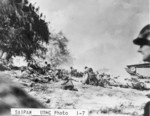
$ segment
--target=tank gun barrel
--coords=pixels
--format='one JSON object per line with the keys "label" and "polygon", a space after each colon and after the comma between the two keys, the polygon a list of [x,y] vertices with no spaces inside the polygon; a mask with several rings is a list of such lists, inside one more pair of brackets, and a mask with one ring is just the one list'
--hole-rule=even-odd
{"label": "tank gun barrel", "polygon": [[137,64],[131,65],[127,65],[128,68],[134,67],[137,68],[150,68],[150,63],[144,63],[142,64]]}

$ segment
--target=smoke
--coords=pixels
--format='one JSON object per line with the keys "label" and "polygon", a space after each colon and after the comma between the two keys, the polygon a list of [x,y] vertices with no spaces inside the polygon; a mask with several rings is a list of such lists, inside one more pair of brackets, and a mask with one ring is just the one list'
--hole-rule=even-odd
{"label": "smoke", "polygon": [[39,5],[41,9],[47,17],[47,20],[50,20],[51,24],[51,28],[56,31],[62,30],[63,32],[69,40],[69,48],[74,58],[75,56],[74,67],[81,68],[88,65],[96,69],[102,68],[104,67],[112,69],[116,72],[121,72],[126,65],[126,64],[139,63],[141,56],[136,52],[137,47],[132,44],[132,40],[137,36],[141,28],[146,25],[149,21],[149,1],[147,0],[108,0],[62,0],[45,0],[44,2],[40,0],[36,0],[37,4]]}

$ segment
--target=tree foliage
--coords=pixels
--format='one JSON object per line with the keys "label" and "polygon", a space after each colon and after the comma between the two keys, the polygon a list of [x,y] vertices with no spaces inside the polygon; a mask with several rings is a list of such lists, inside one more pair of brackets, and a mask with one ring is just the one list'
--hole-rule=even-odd
{"label": "tree foliage", "polygon": [[39,56],[40,54],[38,53],[42,53],[46,51],[46,48],[42,45],[45,41],[47,44],[50,38],[50,33],[48,28],[48,24],[43,17],[43,16],[44,15],[39,13],[39,8],[35,8],[35,6],[27,1],[28,0],[0,0],[0,48],[2,51],[7,53],[7,59],[11,58],[13,56],[26,56],[24,57],[28,60],[32,59],[32,55],[36,54],[37,55]]}
{"label": "tree foliage", "polygon": [[2,54],[7,52],[7,60],[8,60],[13,56],[23,56],[28,60],[32,60],[32,58],[36,56],[44,58],[54,65],[57,66],[65,62],[68,62],[71,58],[70,54],[67,48],[68,39],[66,38],[62,32],[55,34],[51,34],[49,31],[48,27],[48,23],[46,22],[42,13],[39,13],[39,7],[36,8],[33,4],[29,3],[28,0],[0,0],[0,51],[2,51]]}

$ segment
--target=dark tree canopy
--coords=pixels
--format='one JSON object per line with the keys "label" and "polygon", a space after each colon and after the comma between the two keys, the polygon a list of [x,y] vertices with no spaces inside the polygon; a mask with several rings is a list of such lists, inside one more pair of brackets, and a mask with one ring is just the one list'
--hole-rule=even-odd
{"label": "dark tree canopy", "polygon": [[32,55],[36,54],[37,55],[46,51],[46,49],[42,44],[43,42],[48,43],[48,42],[50,38],[50,33],[48,28],[48,24],[45,20],[44,21],[43,14],[39,14],[39,8],[35,8],[30,2],[29,4],[27,0],[0,0],[0,48],[2,51],[7,53],[7,59],[11,58],[13,56],[25,56],[27,60],[28,60],[32,59]]}

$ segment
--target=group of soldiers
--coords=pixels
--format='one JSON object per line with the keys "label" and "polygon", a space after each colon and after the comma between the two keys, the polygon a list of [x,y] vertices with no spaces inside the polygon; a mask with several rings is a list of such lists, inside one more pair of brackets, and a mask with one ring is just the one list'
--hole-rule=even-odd
{"label": "group of soldiers", "polygon": [[64,89],[74,90],[74,82],[72,81],[79,81],[83,83],[81,84],[86,84],[95,86],[99,86],[106,87],[108,84],[109,86],[110,75],[105,73],[100,73],[96,72],[95,73],[93,69],[86,66],[85,65],[84,72],[80,72],[75,69],[72,67],[70,67],[70,71],[63,69],[59,69],[51,67],[52,66],[48,63],[46,61],[43,67],[38,66],[36,63],[29,63],[26,69],[21,71],[27,71],[28,74],[30,74],[26,76],[31,78],[30,79],[35,82],[57,82],[62,80],[65,81],[62,85],[64,85]]}
{"label": "group of soldiers", "polygon": [[[64,69],[60,69],[52,68],[46,61],[45,64],[42,68],[34,64],[29,64],[27,69],[29,74],[27,77],[30,77],[31,80],[35,82],[45,83],[49,82],[53,82],[66,81],[62,84],[64,89],[75,90],[74,87],[74,82],[76,81],[81,82],[83,85],[88,84],[86,85],[98,86],[110,88],[113,86],[115,87],[130,88],[141,90],[146,90],[148,89],[145,84],[138,81],[130,81],[126,80],[126,82],[128,81],[128,83],[126,84],[122,84],[116,81],[115,77],[111,76],[109,75],[111,74],[97,72],[93,70],[94,69],[86,66],[85,65],[84,72],[79,72],[75,69],[72,67],[70,67],[70,71]],[[132,84],[127,84],[130,83]]]}

